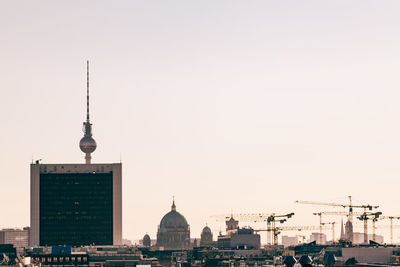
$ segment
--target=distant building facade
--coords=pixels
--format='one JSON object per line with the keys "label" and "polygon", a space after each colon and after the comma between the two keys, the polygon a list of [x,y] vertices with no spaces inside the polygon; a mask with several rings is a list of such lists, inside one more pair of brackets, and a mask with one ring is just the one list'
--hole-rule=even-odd
{"label": "distant building facade", "polygon": [[327,240],[327,236],[323,233],[312,233],[310,236],[310,242],[316,241],[316,243],[322,245],[326,244]]}
{"label": "distant building facade", "polygon": [[290,237],[292,236],[282,236],[282,245],[286,247],[291,246],[295,246],[299,244],[299,238],[296,236]]}
{"label": "distant building facade", "polygon": [[[361,244],[365,243],[364,240],[364,233],[356,232],[354,232],[353,235],[353,244]],[[380,235],[375,235],[375,242],[383,244],[384,242],[384,237]],[[371,240],[373,240],[373,236],[372,234],[368,234],[368,241]]]}
{"label": "distant building facade", "polygon": [[22,229],[15,229],[11,228],[1,229],[0,232],[0,244],[10,244],[16,247],[20,248],[24,248],[29,246],[29,227],[26,227]]}
{"label": "distant building facade", "polygon": [[190,233],[190,228],[184,216],[177,212],[174,200],[171,207],[171,211],[166,214],[162,219],[158,228],[157,237],[157,242],[156,246],[160,249],[171,250],[183,250],[191,248]]}
{"label": "distant building facade", "polygon": [[253,229],[249,228],[239,228],[238,221],[231,216],[230,220],[226,220],[226,235],[219,235],[217,241],[217,245],[218,249],[259,249],[261,245],[260,235],[255,233]]}
{"label": "distant building facade", "polygon": [[145,258],[139,250],[135,247],[107,246],[97,246],[95,247],[91,246],[75,248],[60,246],[61,247],[53,246],[53,247],[29,249],[25,251],[26,255],[41,266],[72,266],[89,267],[87,266],[120,267],[147,266],[161,266],[156,258]]}
{"label": "distant building facade", "polygon": [[396,261],[394,255],[398,254],[398,248],[394,247],[342,247],[342,253],[343,261],[347,261],[349,259],[354,258],[357,262],[362,263],[366,266],[394,266],[399,264]]}
{"label": "distant building facade", "polygon": [[259,234],[255,234],[253,229],[249,228],[238,228],[236,232],[218,237],[217,245],[219,249],[259,249],[261,245],[261,241],[260,236]]}
{"label": "distant building facade", "polygon": [[132,246],[133,244],[131,240],[123,238],[122,241],[122,245],[128,246]]}

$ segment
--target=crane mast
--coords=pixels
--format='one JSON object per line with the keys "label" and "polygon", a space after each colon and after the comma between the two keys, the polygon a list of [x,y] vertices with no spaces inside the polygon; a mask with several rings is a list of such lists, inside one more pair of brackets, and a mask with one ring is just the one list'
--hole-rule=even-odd
{"label": "crane mast", "polygon": [[390,231],[390,244],[393,244],[393,228],[394,228],[393,224],[393,220],[400,220],[400,216],[379,216],[379,219],[389,219],[390,225],[389,223]]}

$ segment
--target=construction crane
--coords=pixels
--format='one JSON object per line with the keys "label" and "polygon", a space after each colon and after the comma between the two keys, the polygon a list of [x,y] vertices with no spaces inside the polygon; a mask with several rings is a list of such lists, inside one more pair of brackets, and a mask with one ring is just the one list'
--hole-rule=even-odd
{"label": "construction crane", "polygon": [[[372,229],[373,241],[376,241],[376,223],[378,219],[388,219],[390,220],[391,236],[391,243],[393,243],[393,219],[399,219],[400,221],[400,216],[379,216],[383,213],[379,212],[368,212],[365,210],[369,207],[364,207],[365,211],[363,212],[352,212],[352,215],[356,216],[360,216],[358,218],[364,222],[364,241],[367,242],[365,238],[366,235],[368,240],[368,232],[367,228],[368,228],[367,222],[370,218],[372,221]],[[318,215],[320,218],[320,226],[322,226],[323,225],[322,220],[322,215],[335,215],[348,216],[348,212],[332,211],[323,211],[321,212],[313,213],[313,215]],[[322,230],[320,230],[321,234]]]}
{"label": "construction crane", "polygon": [[[279,227],[276,227],[276,222],[283,223],[293,216],[294,214],[295,213],[291,213],[283,215],[279,215],[271,214],[267,219],[267,228],[269,228],[271,230],[267,232],[267,238],[270,245],[272,243],[270,238],[273,238],[273,244],[276,245],[278,244],[278,236],[280,232]],[[271,235],[272,233],[272,237]]]}
{"label": "construction crane", "polygon": [[284,223],[290,218],[294,216],[294,213],[283,214],[279,215],[274,213],[269,214],[263,213],[238,213],[240,214],[222,215],[216,215],[210,217],[216,218],[217,221],[221,221],[222,219],[225,221],[229,220],[230,218],[234,218],[239,221],[256,222],[267,222],[267,244],[278,244],[279,227],[276,226],[276,223]]}
{"label": "construction crane", "polygon": [[323,227],[322,218],[322,212],[318,212],[320,213],[313,213],[313,215],[315,215],[319,216],[319,243],[322,244],[322,225]]}
{"label": "construction crane", "polygon": [[[344,216],[348,216],[348,212],[342,211],[320,211],[322,212],[317,212],[312,214],[315,215],[319,216],[320,234],[320,239],[322,235],[322,226],[326,224],[327,223],[323,223],[322,216],[323,215],[335,215]],[[334,228],[335,223],[328,223],[330,224],[334,224],[332,225],[333,229],[333,236],[332,241],[334,242],[335,239]],[[351,214],[358,216],[356,215],[360,216],[364,213],[362,212],[354,212]],[[320,242],[321,244],[321,239]]]}
{"label": "construction crane", "polygon": [[[335,241],[335,226],[336,222],[327,222],[323,223],[321,222],[322,227],[324,225],[332,225],[332,243],[336,242]],[[320,232],[322,233],[322,228],[320,225]],[[321,237],[320,237],[320,241],[321,241]],[[320,236],[323,235],[321,234],[320,234]]]}
{"label": "construction crane", "polygon": [[395,219],[400,220],[400,216],[379,216],[379,219],[389,219],[390,221],[390,243],[393,244],[393,220]]}
{"label": "construction crane", "polygon": [[322,222],[322,214],[323,216],[324,212],[319,212],[317,213],[313,213],[313,215],[315,215],[319,216],[319,243],[322,244],[322,234],[323,226],[327,224],[332,224],[332,242],[336,241],[335,240],[335,233],[334,229],[335,225],[335,222],[325,223]]}
{"label": "construction crane", "polygon": [[[348,212],[344,211],[322,211],[317,213],[321,213],[323,215],[333,215],[348,216],[349,214]],[[363,214],[363,212],[354,212],[352,213],[354,216],[358,216]]]}
{"label": "construction crane", "polygon": [[[399,219],[400,221],[400,216],[379,216],[383,213],[379,212],[372,213],[360,212],[353,212],[353,215],[361,217],[365,215],[368,217],[369,216],[371,217],[372,223],[373,241],[376,241],[376,229],[379,227],[376,227],[376,223],[378,219],[389,219],[390,221],[390,228],[391,244],[393,244],[393,220],[395,219]],[[319,215],[320,217],[320,223],[322,222],[321,217],[323,215],[348,215],[347,212],[333,211],[324,211],[322,212],[314,213],[314,215]],[[365,224],[366,222],[364,220],[364,235],[365,233]]]}
{"label": "construction crane", "polygon": [[[376,218],[375,217],[369,218],[372,220],[372,224],[373,240],[376,241],[376,232],[375,234],[376,229],[383,228],[389,228],[390,230],[390,244],[393,244],[393,231],[395,228],[398,229],[400,228],[400,225],[394,225],[392,221],[396,219],[400,220],[400,216],[380,216]],[[391,220],[389,225],[375,225],[378,220],[379,217],[379,220],[387,219]],[[333,215],[347,215],[347,213],[345,212],[333,212],[327,211],[329,212],[321,212],[322,214]],[[364,215],[364,212],[354,212],[353,215],[357,216],[361,216]],[[373,216],[374,213],[369,214]],[[324,223],[321,224],[324,225]]]}
{"label": "construction crane", "polygon": [[356,208],[363,208],[365,211],[366,209],[370,210],[378,208],[380,206],[366,205],[353,205],[352,202],[352,197],[350,196],[348,196],[349,200],[349,204],[333,203],[324,202],[304,201],[296,200],[295,203],[303,204],[320,205],[338,207],[349,208],[348,217],[350,222],[353,222],[353,209]]}
{"label": "construction crane", "polygon": [[233,214],[215,215],[209,216],[213,218],[214,218],[218,221],[225,221],[231,219],[229,218],[234,218],[238,220],[238,221],[249,222],[267,222],[271,216],[276,217],[284,217],[291,218],[294,214],[295,213],[291,213],[280,215],[278,215],[274,213],[237,213]]}
{"label": "construction crane", "polygon": [[367,225],[368,220],[372,220],[373,237],[373,241],[375,241],[375,224],[382,212],[373,212],[375,213],[367,212],[365,211],[363,214],[356,218],[363,221],[364,225],[364,243],[367,243],[368,241],[368,223]]}
{"label": "construction crane", "polygon": [[[320,236],[319,234],[320,244],[322,243],[322,231],[323,225],[330,224],[332,225],[332,242],[336,241],[335,240],[335,231],[334,226],[335,228],[335,222],[323,223],[322,219],[322,215],[327,213],[325,212],[317,212],[312,214],[315,215],[319,216],[319,223],[320,227],[319,230]],[[331,212],[330,212],[330,215],[338,215]],[[341,213],[340,214],[341,216]]]}
{"label": "construction crane", "polygon": [[[271,228],[255,229],[254,232],[268,231],[266,232],[268,233],[272,232],[274,236],[274,245],[278,245],[278,235],[283,231],[303,231],[303,230],[307,231],[312,230],[316,230],[320,229],[320,226],[278,226],[274,228]],[[326,230],[331,229],[330,227],[326,226],[324,226],[323,229]]]}
{"label": "construction crane", "polygon": [[[379,218],[383,218],[379,216],[383,213],[381,212],[368,212],[366,211],[367,207],[369,210],[369,205],[364,207],[364,212],[352,212],[352,215],[358,216],[357,218],[363,221],[364,223],[364,242],[368,242],[368,226],[367,221],[371,218],[372,222],[373,241],[376,241],[376,236],[375,232],[376,226],[376,222]],[[348,215],[344,212],[327,211],[325,212],[314,213],[314,215],[317,215],[322,216],[322,214],[329,215]],[[376,206],[372,206],[373,209]]]}

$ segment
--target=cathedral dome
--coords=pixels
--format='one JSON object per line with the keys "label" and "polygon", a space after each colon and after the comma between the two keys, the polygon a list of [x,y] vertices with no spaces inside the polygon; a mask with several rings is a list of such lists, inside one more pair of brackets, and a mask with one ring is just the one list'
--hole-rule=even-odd
{"label": "cathedral dome", "polygon": [[144,234],[146,235],[144,236],[142,241],[143,245],[143,246],[148,247],[152,246],[151,245],[151,239],[149,235],[148,234]]}
{"label": "cathedral dome", "polygon": [[180,213],[173,209],[165,215],[162,219],[160,223],[160,229],[183,228],[188,228],[188,224],[184,216],[180,214]]}
{"label": "cathedral dome", "polygon": [[203,229],[201,235],[200,245],[203,246],[208,246],[212,245],[213,241],[213,235],[211,229],[206,225]]}
{"label": "cathedral dome", "polygon": [[203,234],[205,234],[208,233],[206,234],[211,233],[211,229],[207,226],[205,226],[202,231]]}
{"label": "cathedral dome", "polygon": [[159,226],[157,234],[157,247],[161,248],[162,247],[167,250],[175,250],[190,249],[190,229],[185,217],[178,212],[176,210],[175,202],[173,202],[171,209],[162,219]]}
{"label": "cathedral dome", "polygon": [[145,234],[143,238],[143,241],[150,241],[151,240],[149,235],[147,234]]}

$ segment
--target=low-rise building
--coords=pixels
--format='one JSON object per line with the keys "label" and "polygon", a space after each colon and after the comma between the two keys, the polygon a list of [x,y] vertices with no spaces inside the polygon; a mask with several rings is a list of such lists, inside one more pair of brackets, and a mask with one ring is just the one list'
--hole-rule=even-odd
{"label": "low-rise building", "polygon": [[[354,232],[353,235],[353,244],[361,244],[365,243],[364,240],[364,233],[356,232]],[[384,242],[384,237],[380,235],[375,235],[375,236],[375,242],[383,244]],[[368,234],[368,241],[371,240],[373,240],[374,238],[372,234]]]}
{"label": "low-rise building", "polygon": [[13,228],[9,228],[1,229],[0,232],[0,244],[10,244],[17,248],[21,248],[28,247],[29,241],[29,227],[25,227],[21,229]]}
{"label": "low-rise building", "polygon": [[220,236],[219,235],[217,245],[219,249],[259,249],[261,244],[260,240],[260,236],[259,234],[255,234],[253,229],[249,228],[240,228],[236,231],[228,235]]}
{"label": "low-rise building", "polygon": [[326,244],[327,240],[327,238],[325,234],[321,233],[312,233],[310,236],[310,242],[316,241],[317,244],[322,245]]}
{"label": "low-rise building", "polygon": [[118,267],[142,265],[151,266],[160,266],[156,258],[145,258],[140,251],[133,247],[117,246],[108,246],[71,248],[70,246],[53,246],[50,250],[46,248],[34,248],[26,251],[26,255],[31,257],[34,264],[40,264],[43,266],[52,266],[56,265],[71,266],[94,266],[99,267],[118,266]]}
{"label": "low-rise building", "polygon": [[343,260],[346,261],[351,258],[355,258],[356,261],[360,263],[378,264],[387,264],[391,262],[392,257],[394,253],[399,248],[391,247],[346,247],[342,248],[342,252]]}
{"label": "low-rise building", "polygon": [[17,256],[17,251],[15,247],[13,245],[9,244],[0,244],[0,265],[1,263],[6,264],[15,264],[15,260]]}
{"label": "low-rise building", "polygon": [[295,246],[299,244],[299,238],[296,236],[290,237],[292,236],[282,236],[282,245],[285,247],[291,246]]}

